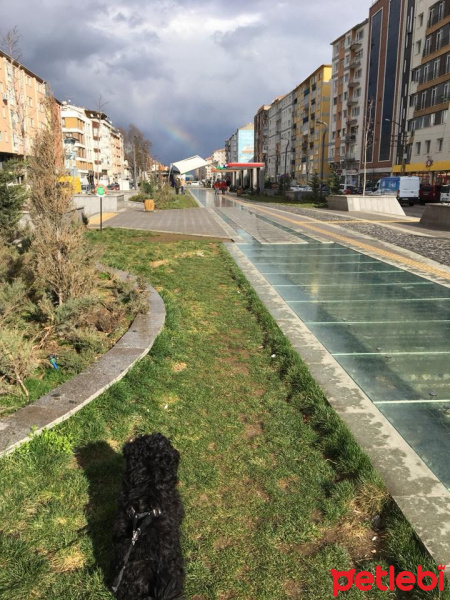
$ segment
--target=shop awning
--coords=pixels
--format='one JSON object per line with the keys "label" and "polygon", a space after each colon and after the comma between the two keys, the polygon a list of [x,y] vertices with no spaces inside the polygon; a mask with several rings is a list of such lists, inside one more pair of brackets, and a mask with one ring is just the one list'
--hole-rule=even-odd
{"label": "shop awning", "polygon": [[171,164],[172,171],[177,172],[182,175],[210,164],[202,158],[197,155],[192,157],[191,157]]}

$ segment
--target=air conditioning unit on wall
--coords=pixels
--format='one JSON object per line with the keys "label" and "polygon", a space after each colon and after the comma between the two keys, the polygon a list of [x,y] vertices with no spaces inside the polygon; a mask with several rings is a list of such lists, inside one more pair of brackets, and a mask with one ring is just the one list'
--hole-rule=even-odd
{"label": "air conditioning unit on wall", "polygon": [[5,101],[8,101],[8,95],[7,93],[3,93],[2,95],[2,99]]}

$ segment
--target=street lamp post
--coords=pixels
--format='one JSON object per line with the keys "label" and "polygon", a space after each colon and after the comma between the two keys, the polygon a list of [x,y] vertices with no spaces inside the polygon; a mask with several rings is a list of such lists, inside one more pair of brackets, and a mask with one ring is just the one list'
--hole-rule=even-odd
{"label": "street lamp post", "polygon": [[[401,150],[401,175],[404,175],[406,163],[405,158],[405,150],[404,146],[405,138],[405,132],[401,131],[401,126],[396,120],[392,119],[385,118],[385,121],[397,125],[398,129],[398,137],[400,140],[400,144],[398,144],[397,154],[399,155]],[[394,141],[394,137],[392,134],[392,127],[391,130],[391,137]]]}
{"label": "street lamp post", "polygon": [[287,154],[288,148],[290,144],[290,140],[288,138],[285,150],[285,160],[284,179],[284,184],[283,186],[284,190],[284,194],[286,193],[287,183]]}
{"label": "street lamp post", "polygon": [[321,167],[321,171],[320,194],[321,199],[323,195],[323,187],[324,169],[325,147],[325,138],[329,128],[328,129],[328,124],[323,121],[316,119],[316,123],[324,126],[326,128],[325,129],[322,135],[322,146]]}

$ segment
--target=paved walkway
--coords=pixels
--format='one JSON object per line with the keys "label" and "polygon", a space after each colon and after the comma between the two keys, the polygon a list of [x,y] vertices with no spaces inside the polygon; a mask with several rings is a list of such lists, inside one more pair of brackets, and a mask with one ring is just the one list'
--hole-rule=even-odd
{"label": "paved walkway", "polygon": [[[136,207],[130,206],[128,202],[127,208],[115,216],[103,220],[105,226],[116,228],[125,228],[170,233],[186,234],[217,238],[230,239],[226,231],[212,215],[206,210],[195,208],[164,210],[152,212],[146,212],[141,204],[137,204]],[[90,222],[97,226],[99,220],[96,218]]]}

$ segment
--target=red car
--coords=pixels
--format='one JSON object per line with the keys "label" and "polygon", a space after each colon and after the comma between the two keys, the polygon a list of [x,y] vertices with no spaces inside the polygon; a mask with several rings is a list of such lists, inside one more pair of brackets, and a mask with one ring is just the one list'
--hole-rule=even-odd
{"label": "red car", "polygon": [[427,184],[421,184],[419,192],[419,200],[420,204],[424,205],[427,203],[436,203],[440,202],[441,186],[436,184],[435,185]]}

